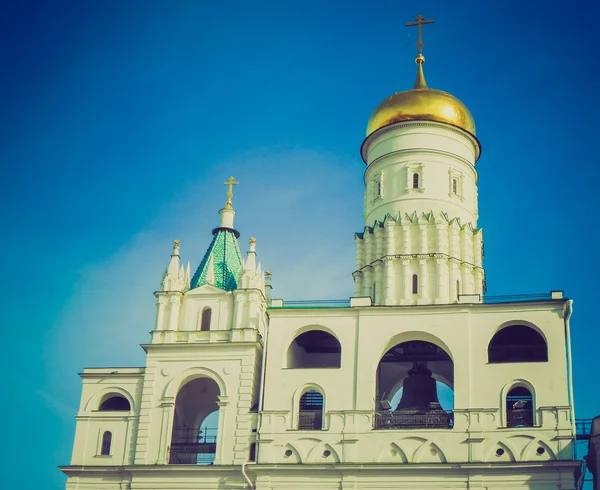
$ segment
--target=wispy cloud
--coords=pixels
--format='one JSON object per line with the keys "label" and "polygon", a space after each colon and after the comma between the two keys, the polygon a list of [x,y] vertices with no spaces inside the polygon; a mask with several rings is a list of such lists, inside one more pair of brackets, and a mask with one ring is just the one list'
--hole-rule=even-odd
{"label": "wispy cloud", "polygon": [[[211,166],[212,172],[206,180],[187,183],[175,202],[167,203],[147,228],[140,231],[111,256],[95,264],[88,264],[82,268],[80,281],[61,316],[53,327],[47,358],[53,394],[66,390],[73,397],[79,390],[72,376],[84,366],[144,365],[144,355],[138,344],[146,342],[154,321],[154,299],[151,293],[157,289],[164,268],[168,263],[172,240],[177,237],[182,243],[182,260],[191,262],[192,270],[198,265],[211,239],[211,230],[218,225],[218,209],[224,204],[225,192],[222,182],[232,173],[240,183],[235,190],[236,227],[241,231],[240,246],[244,253],[247,249],[247,241],[252,235],[258,239],[258,254],[264,270],[273,271],[274,296],[290,299],[340,298],[351,296],[353,288],[351,274],[354,263],[353,229],[359,230],[361,226],[362,184],[356,162],[344,162],[333,155],[315,151],[266,149],[240,155]],[[63,373],[68,373],[67,384]]]}

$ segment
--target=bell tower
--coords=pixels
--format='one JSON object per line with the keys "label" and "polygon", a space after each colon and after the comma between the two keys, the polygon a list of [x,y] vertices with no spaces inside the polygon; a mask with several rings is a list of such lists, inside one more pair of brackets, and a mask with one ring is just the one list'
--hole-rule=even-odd
{"label": "bell tower", "polygon": [[475,166],[481,152],[481,146],[475,135],[475,123],[467,107],[451,94],[427,87],[423,70],[425,59],[422,53],[422,25],[434,22],[420,16],[408,26],[418,25],[417,77],[413,89],[393,94],[382,102],[373,112],[368,122],[366,138],[361,146],[361,155],[365,164],[364,231],[356,234],[356,269],[353,274],[356,296],[370,296],[375,305],[444,304],[456,302],[461,294],[482,296],[484,292],[483,248],[482,231],[477,226],[478,213],[477,198],[477,173]]}

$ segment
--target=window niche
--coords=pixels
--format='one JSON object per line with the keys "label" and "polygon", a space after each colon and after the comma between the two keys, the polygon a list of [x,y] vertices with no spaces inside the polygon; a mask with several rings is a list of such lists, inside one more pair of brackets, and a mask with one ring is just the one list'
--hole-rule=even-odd
{"label": "window niche", "polygon": [[461,201],[464,200],[463,191],[463,175],[461,172],[451,169],[449,171],[449,196],[452,197],[459,198]]}
{"label": "window niche", "polygon": [[422,164],[418,163],[407,164],[406,171],[406,189],[408,193],[417,192],[423,192],[425,189],[424,185],[423,172],[423,168]]}
{"label": "window niche", "polygon": [[338,339],[326,331],[314,329],[316,330],[310,330],[299,335],[293,340],[288,348],[287,355],[287,362],[286,367],[293,369],[320,368],[341,368],[341,345]]}
{"label": "window niche", "polygon": [[384,196],[384,176],[383,172],[376,175],[371,179],[369,187],[369,199],[372,203],[378,200],[382,200]]}
{"label": "window niche", "polygon": [[200,331],[208,331],[210,330],[212,314],[212,309],[209,307],[207,307],[202,310],[200,318]]}
{"label": "window niche", "polygon": [[500,329],[493,337],[488,346],[488,363],[492,364],[499,363],[540,362],[548,362],[548,348],[546,342],[540,333],[533,328],[525,325],[512,325]]}
{"label": "window niche", "polygon": [[100,411],[130,411],[131,407],[129,402],[126,398],[121,395],[115,394],[110,394],[102,401],[98,409]]}

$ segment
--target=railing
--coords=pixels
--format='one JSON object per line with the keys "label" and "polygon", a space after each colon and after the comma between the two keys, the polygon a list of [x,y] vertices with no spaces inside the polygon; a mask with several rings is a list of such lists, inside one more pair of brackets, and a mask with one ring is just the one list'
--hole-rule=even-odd
{"label": "railing", "polygon": [[169,449],[169,464],[212,464],[215,458],[216,448],[217,428],[205,428],[200,429],[180,428],[174,428],[172,435],[171,445]]}
{"label": "railing", "polygon": [[530,409],[524,408],[526,409],[511,409],[507,410],[507,427],[511,428],[522,427],[533,427],[533,411]]}
{"label": "railing", "polygon": [[593,419],[576,419],[575,423],[576,427],[576,440],[589,440],[592,426]]}
{"label": "railing", "polygon": [[297,308],[306,308],[310,307],[325,308],[331,308],[350,307],[350,299],[333,299],[331,300],[296,300],[284,301],[284,307]]}
{"label": "railing", "polygon": [[377,430],[388,429],[449,429],[453,427],[453,411],[436,410],[423,413],[411,410],[401,410],[399,411],[379,411],[374,413],[373,424],[373,428]]}
{"label": "railing", "polygon": [[[277,307],[290,308],[345,308],[350,307],[350,299],[332,299],[328,300],[284,300],[282,306]],[[542,293],[538,294],[501,295],[483,295],[483,303],[491,304],[496,303],[526,302],[533,301],[545,301],[553,299],[551,293]]]}
{"label": "railing", "polygon": [[298,430],[322,430],[322,410],[317,411],[300,411],[298,415]]}
{"label": "railing", "polygon": [[543,301],[552,299],[551,293],[541,293],[537,294],[528,294],[506,295],[484,295],[483,300],[484,303],[493,303],[516,302],[539,301]]}

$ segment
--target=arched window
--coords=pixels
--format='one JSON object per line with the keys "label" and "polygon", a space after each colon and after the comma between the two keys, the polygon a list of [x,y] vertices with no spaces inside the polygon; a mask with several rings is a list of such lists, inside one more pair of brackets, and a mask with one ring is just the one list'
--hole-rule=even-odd
{"label": "arched window", "polygon": [[212,312],[211,308],[206,308],[202,311],[201,320],[201,326],[200,330],[203,331],[209,331],[210,327]]}
{"label": "arched window", "polygon": [[120,395],[112,395],[107,398],[100,404],[99,411],[130,411],[130,404],[128,400],[124,397]]}
{"label": "arched window", "polygon": [[249,457],[248,461],[253,462],[257,461],[256,460],[256,443],[252,443],[250,444],[249,453]]}
{"label": "arched window", "polygon": [[544,362],[548,361],[548,351],[546,343],[543,337],[537,331],[530,327],[522,325],[512,325],[504,328],[497,332],[489,343],[488,350],[488,363],[495,363],[524,362]]}
{"label": "arched window", "polygon": [[414,173],[413,176],[413,187],[414,189],[418,189],[419,187],[419,175],[418,173]]}
{"label": "arched window", "polygon": [[529,390],[526,388],[520,386],[511,389],[506,396],[506,407],[507,427],[532,427],[534,424],[533,409],[533,398]]}
{"label": "arched window", "polygon": [[311,390],[304,393],[300,399],[298,421],[298,430],[322,430],[323,408],[323,395],[315,390]]}
{"label": "arched window", "polygon": [[296,337],[289,346],[287,354],[287,368],[340,368],[341,364],[341,344],[334,336],[327,332],[320,330],[311,330]]}
{"label": "arched window", "polygon": [[111,444],[112,438],[112,433],[109,431],[105,431],[103,434],[102,439],[100,455],[110,455]]}
{"label": "arched window", "polygon": [[413,294],[417,294],[418,292],[418,277],[415,273],[412,277],[412,292]]}

